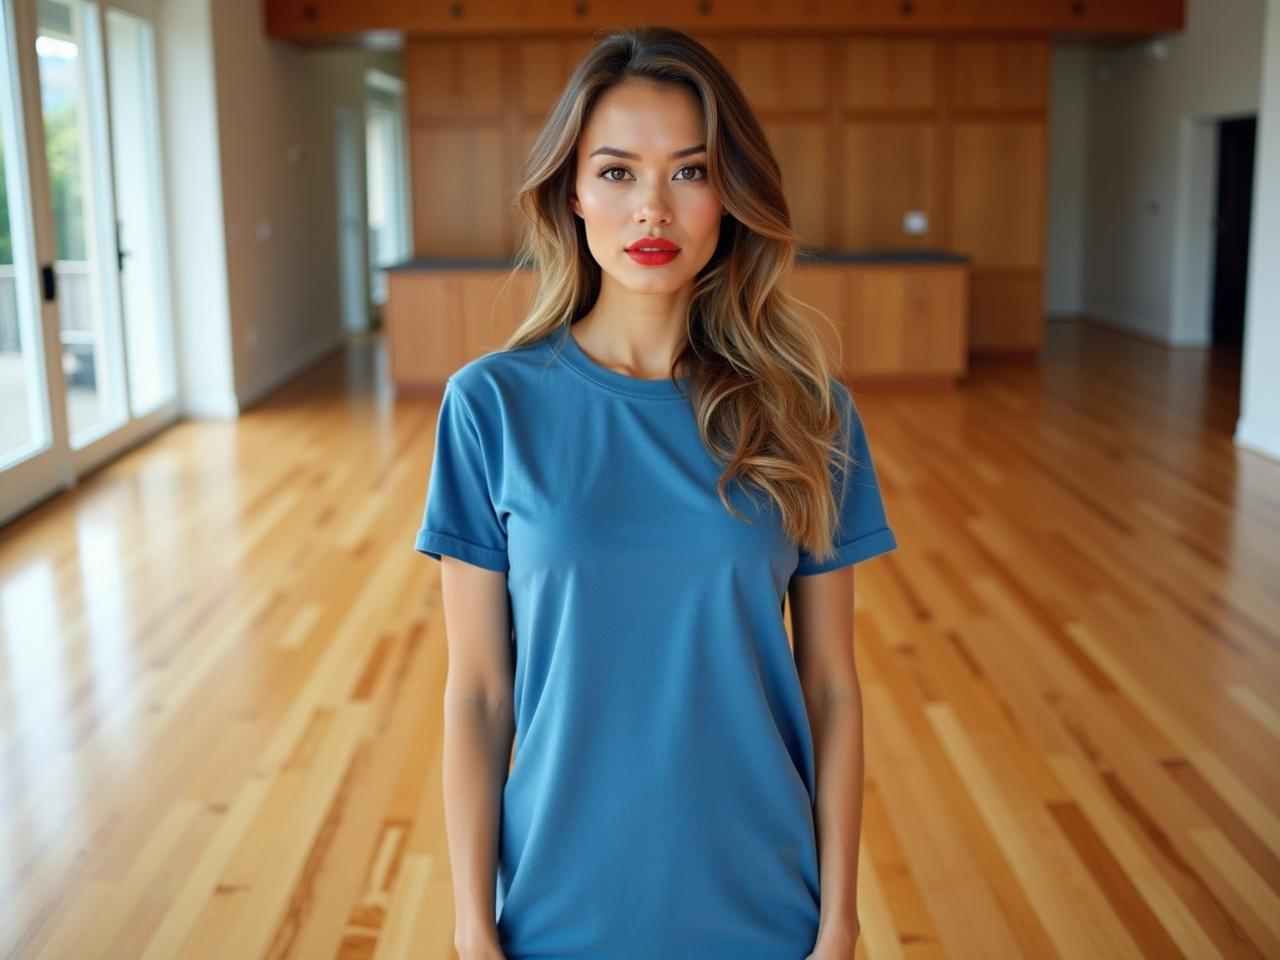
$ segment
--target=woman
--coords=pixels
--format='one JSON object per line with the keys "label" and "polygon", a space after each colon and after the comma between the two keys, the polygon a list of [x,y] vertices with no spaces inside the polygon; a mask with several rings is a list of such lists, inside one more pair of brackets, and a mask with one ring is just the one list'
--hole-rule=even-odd
{"label": "woman", "polygon": [[[640,27],[608,35],[579,64],[530,152],[518,200],[532,227],[523,253],[541,282],[530,314],[504,348],[470,362],[449,378],[443,394],[426,506],[415,549],[440,560],[448,652],[444,752],[445,813],[456,908],[455,943],[461,958],[559,957],[766,960],[848,958],[858,935],[856,883],[863,780],[861,710],[852,646],[852,564],[895,548],[862,425],[847,389],[830,375],[820,336],[779,283],[793,264],[795,243],[776,162],[739,88],[712,54],[682,32]],[[794,656],[783,619],[790,594]]]}

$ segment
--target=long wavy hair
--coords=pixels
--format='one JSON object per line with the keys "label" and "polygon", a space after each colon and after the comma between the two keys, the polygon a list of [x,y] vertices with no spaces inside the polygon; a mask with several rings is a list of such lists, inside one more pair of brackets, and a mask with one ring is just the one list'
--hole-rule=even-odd
{"label": "long wavy hair", "polygon": [[821,561],[831,556],[839,510],[836,473],[854,468],[844,440],[851,424],[833,384],[825,345],[806,312],[829,324],[831,319],[783,289],[782,282],[793,270],[798,241],[783,192],[780,168],[743,93],[726,68],[706,47],[678,29],[642,26],[610,32],[582,57],[534,142],[523,167],[515,204],[528,220],[515,261],[517,270],[532,266],[538,281],[530,312],[501,349],[520,347],[563,330],[592,309],[601,288],[601,269],[588,248],[584,225],[570,207],[580,135],[598,98],[611,87],[632,79],[681,86],[696,95],[703,111],[708,159],[707,176],[725,208],[716,250],[695,279],[687,319],[685,344],[672,362],[671,379],[682,366],[689,376],[689,398],[705,447],[725,468],[717,483],[718,496],[732,515],[746,520],[727,497],[728,484],[735,479],[744,491],[761,490],[778,505],[783,533]]}

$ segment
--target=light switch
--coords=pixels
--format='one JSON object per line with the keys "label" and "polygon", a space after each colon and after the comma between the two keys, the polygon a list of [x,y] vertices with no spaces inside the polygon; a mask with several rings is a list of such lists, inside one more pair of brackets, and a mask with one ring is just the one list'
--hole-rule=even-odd
{"label": "light switch", "polygon": [[922,211],[909,211],[904,214],[904,229],[907,234],[918,235],[926,233],[928,228],[928,218],[926,213]]}

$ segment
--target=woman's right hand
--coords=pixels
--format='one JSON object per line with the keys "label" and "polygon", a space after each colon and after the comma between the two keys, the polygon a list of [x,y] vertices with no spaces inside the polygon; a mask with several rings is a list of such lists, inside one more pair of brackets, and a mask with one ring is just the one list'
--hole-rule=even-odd
{"label": "woman's right hand", "polygon": [[488,941],[478,945],[464,949],[454,946],[459,960],[507,960],[498,941]]}

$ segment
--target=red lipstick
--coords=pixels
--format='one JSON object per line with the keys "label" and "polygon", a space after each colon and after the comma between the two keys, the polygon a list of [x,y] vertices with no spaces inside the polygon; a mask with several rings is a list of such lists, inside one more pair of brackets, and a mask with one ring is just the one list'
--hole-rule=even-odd
{"label": "red lipstick", "polygon": [[663,265],[674,260],[680,251],[680,247],[668,239],[660,237],[647,237],[636,240],[627,247],[626,251],[631,258],[642,265]]}

